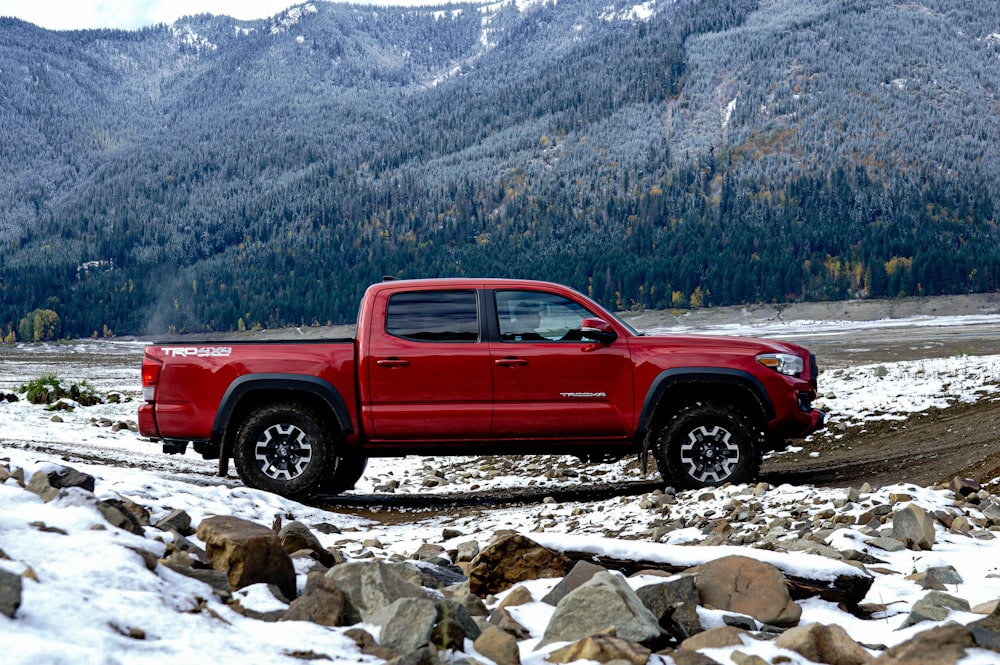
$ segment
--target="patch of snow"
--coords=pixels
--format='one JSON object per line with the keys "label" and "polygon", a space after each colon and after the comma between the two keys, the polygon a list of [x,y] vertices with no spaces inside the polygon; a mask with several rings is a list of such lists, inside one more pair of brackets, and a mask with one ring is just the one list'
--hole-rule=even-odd
{"label": "patch of snow", "polygon": [[306,4],[292,7],[276,17],[275,21],[270,30],[272,34],[276,34],[286,32],[301,21],[303,17],[309,14],[317,13],[318,10],[314,4]]}
{"label": "patch of snow", "polygon": [[726,106],[723,113],[722,124],[722,129],[725,130],[727,128],[732,115],[736,108],[738,96],[732,99]]}
{"label": "patch of snow", "polygon": [[178,23],[169,28],[176,41],[185,46],[191,47],[195,48],[199,53],[204,50],[211,51],[215,51],[218,47],[207,38],[198,34],[191,25]]}

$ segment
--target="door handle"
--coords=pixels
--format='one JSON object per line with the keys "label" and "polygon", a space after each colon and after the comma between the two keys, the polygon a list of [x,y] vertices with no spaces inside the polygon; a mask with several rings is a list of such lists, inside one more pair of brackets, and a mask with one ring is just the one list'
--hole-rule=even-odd
{"label": "door handle", "polygon": [[389,368],[397,368],[409,366],[411,364],[408,360],[396,358],[391,358],[387,359],[377,360],[376,362],[378,366]]}
{"label": "door handle", "polygon": [[525,366],[530,362],[526,359],[518,358],[502,358],[494,361],[497,366],[504,367],[512,367]]}

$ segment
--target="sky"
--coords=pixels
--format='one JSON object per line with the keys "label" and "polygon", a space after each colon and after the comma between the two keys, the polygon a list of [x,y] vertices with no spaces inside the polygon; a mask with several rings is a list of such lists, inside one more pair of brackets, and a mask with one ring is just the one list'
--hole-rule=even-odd
{"label": "sky", "polygon": [[136,29],[159,23],[171,23],[184,16],[206,13],[229,16],[244,20],[257,19],[272,16],[293,5],[302,4],[307,0],[0,0],[0,16],[15,17],[47,29],[60,30],[103,28]]}

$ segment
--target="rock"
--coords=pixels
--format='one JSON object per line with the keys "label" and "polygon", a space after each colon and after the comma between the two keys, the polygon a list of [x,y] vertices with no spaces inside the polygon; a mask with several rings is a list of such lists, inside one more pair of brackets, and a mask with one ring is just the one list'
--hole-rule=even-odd
{"label": "rock", "polygon": [[49,484],[53,487],[58,489],[63,488],[78,487],[92,493],[94,492],[96,483],[94,476],[80,472],[69,467],[62,467],[61,469],[48,473]]}
{"label": "rock", "polygon": [[304,550],[309,552],[314,559],[326,567],[332,567],[335,563],[335,556],[325,549],[318,539],[305,524],[294,520],[286,523],[279,530],[278,537],[285,552],[290,555],[296,552]]}
{"label": "rock", "polygon": [[771,665],[768,661],[757,655],[753,654],[747,654],[738,650],[734,650],[730,655],[731,661],[737,665]]}
{"label": "rock", "polygon": [[810,661],[830,665],[866,665],[875,659],[861,645],[856,642],[838,625],[825,626],[816,623],[792,628],[779,635],[775,642],[776,646],[794,651]]}
{"label": "rock", "polygon": [[419,574],[421,586],[433,589],[440,589],[465,583],[469,580],[460,569],[448,563],[443,559],[439,559],[440,563],[420,561],[411,561],[410,563]]}
{"label": "rock", "polygon": [[363,654],[373,656],[380,659],[388,661],[399,657],[398,653],[390,648],[379,645],[370,633],[360,628],[351,628],[344,631],[344,636],[354,641]]}
{"label": "rock", "polygon": [[685,650],[696,651],[703,649],[722,648],[736,646],[742,646],[746,644],[744,640],[749,638],[747,631],[729,626],[724,626],[704,631],[681,642],[680,648]]}
{"label": "rock", "polygon": [[956,476],[948,485],[949,490],[950,489],[956,494],[963,497],[967,497],[972,494],[978,492],[982,489],[980,483],[979,483],[973,479]]}
{"label": "rock", "polygon": [[867,544],[887,552],[897,552],[906,549],[906,545],[898,539],[885,537],[875,537],[868,540]]}
{"label": "rock", "polygon": [[531,636],[530,631],[515,620],[506,609],[498,608],[489,616],[489,624],[494,625],[515,637],[517,639],[526,639]]}
{"label": "rock", "polygon": [[378,560],[369,561],[354,561],[337,565],[327,571],[326,576],[346,595],[348,602],[345,618],[346,624],[352,624],[367,620],[376,613],[401,598],[424,598],[426,594],[419,584],[419,574],[408,566],[401,564],[393,564]]}
{"label": "rock", "polygon": [[483,600],[468,591],[468,582],[442,589],[442,592],[446,598],[453,600],[462,605],[471,617],[481,617],[485,618],[489,615],[489,611]]}
{"label": "rock", "polygon": [[696,576],[692,574],[682,574],[670,578],[663,582],[640,587],[636,592],[641,601],[657,618],[661,627],[679,641],[703,631],[697,612],[699,597],[696,585]]}
{"label": "rock", "polygon": [[594,635],[585,638],[575,643],[555,651],[547,656],[548,661],[554,663],[568,663],[580,660],[608,663],[623,661],[623,665],[645,665],[651,654],[650,649],[630,641],[609,635]]}
{"label": "rock", "polygon": [[598,573],[605,572],[609,572],[604,567],[596,565],[586,561],[581,560],[576,562],[569,572],[541,601],[550,605],[554,606],[558,605],[559,601],[569,593],[590,580]]}
{"label": "rock", "polygon": [[903,542],[910,550],[931,550],[935,541],[934,518],[918,505],[910,504],[895,512],[892,519],[892,537]]}
{"label": "rock", "polygon": [[274,584],[287,599],[294,599],[296,595],[296,582],[294,568],[290,558],[283,548],[277,535],[268,527],[230,516],[212,516],[202,521],[197,530],[197,536],[206,545],[206,552],[214,568],[225,572],[232,587],[237,590],[255,583]]}
{"label": "rock", "polygon": [[339,626],[344,625],[344,617],[346,613],[347,599],[343,592],[321,572],[312,572],[307,575],[307,579],[302,594],[291,603],[281,620],[286,621],[307,621],[326,626]]}
{"label": "rock", "polygon": [[562,554],[550,550],[519,534],[503,536],[486,546],[473,560],[469,571],[470,591],[480,597],[501,592],[522,581],[543,578],[553,578],[565,576],[570,567],[570,559]]}
{"label": "rock", "polygon": [[232,600],[232,587],[229,582],[228,573],[214,569],[193,567],[175,560],[162,562],[166,567],[180,574],[202,582],[208,585],[220,600],[227,603]]}
{"label": "rock", "polygon": [[[388,662],[387,665],[441,665],[441,656],[434,647],[430,646],[421,648],[416,651],[402,655]],[[457,662],[453,665],[459,665]]]}
{"label": "rock", "polygon": [[938,591],[931,591],[913,605],[911,612],[900,627],[904,628],[926,620],[937,621],[942,621],[947,618],[951,611],[962,611],[967,612],[971,610],[970,604],[963,599]]}
{"label": "rock", "polygon": [[116,499],[105,499],[98,502],[95,507],[109,524],[137,535],[144,535],[143,527],[136,515],[124,500]]}
{"label": "rock", "polygon": [[993,525],[1000,525],[1000,502],[994,497],[989,497],[988,500],[984,501],[980,507],[984,517]]}
{"label": "rock", "polygon": [[718,661],[698,652],[685,649],[679,649],[669,653],[675,665],[721,665]]}
{"label": "rock", "polygon": [[909,640],[885,651],[873,662],[877,665],[953,665],[966,656],[966,649],[974,647],[975,643],[972,634],[963,626],[953,623],[949,623],[918,634]]}
{"label": "rock", "polygon": [[51,485],[47,474],[43,472],[39,471],[33,474],[28,483],[26,489],[31,492],[37,495],[47,504],[59,497],[59,490]]}
{"label": "rock", "polygon": [[919,584],[922,588],[941,591],[947,590],[947,585],[955,585],[962,584],[963,580],[953,566],[944,566],[942,567],[932,567],[923,572],[910,575],[906,578]]}
{"label": "rock", "polygon": [[475,641],[473,645],[477,653],[491,660],[498,665],[521,665],[517,638],[498,627],[490,624]]}
{"label": "rock", "polygon": [[446,555],[446,551],[444,547],[437,544],[427,543],[423,543],[410,557],[418,561],[431,562],[441,558]]}
{"label": "rock", "polygon": [[[456,643],[460,649],[464,643],[464,637],[474,640],[479,637],[482,631],[466,607],[456,600],[444,598],[436,601],[435,605],[437,610],[437,625],[435,629],[441,628],[443,636],[456,634],[447,627],[454,626],[458,628],[462,636],[461,640],[452,640],[452,649]],[[435,640],[434,644],[445,649],[448,645],[444,640]]]}
{"label": "rock", "polygon": [[426,598],[407,597],[396,600],[374,613],[368,621],[381,628],[379,643],[403,654],[411,653],[428,644],[437,619],[437,610],[434,602]]}
{"label": "rock", "polygon": [[696,584],[702,605],[749,615],[762,623],[782,627],[789,627],[797,624],[801,615],[801,609],[790,597],[785,579],[779,570],[772,565],[744,556],[728,556],[694,568],[698,575]]}
{"label": "rock", "polygon": [[497,609],[503,609],[507,607],[517,606],[533,602],[533,598],[529,590],[523,586],[516,586],[507,594],[497,607]]}
{"label": "rock", "polygon": [[157,521],[153,526],[162,531],[174,531],[183,536],[189,536],[194,534],[191,517],[184,510],[175,509],[162,518]]}
{"label": "rock", "polygon": [[22,601],[22,591],[23,585],[21,576],[0,568],[0,614],[13,619]]}
{"label": "rock", "polygon": [[1000,606],[994,608],[991,614],[985,618],[974,621],[966,626],[972,635],[977,646],[984,648],[1000,651]]}
{"label": "rock", "polygon": [[595,574],[592,579],[566,595],[557,605],[538,646],[560,641],[575,641],[613,628],[617,637],[639,643],[659,638],[661,631],[655,616],[644,606],[636,594],[621,576],[607,572]]}
{"label": "rock", "polygon": [[996,612],[999,607],[1000,609],[1000,599],[993,600],[978,604],[972,607],[971,612],[978,614],[988,615]]}
{"label": "rock", "polygon": [[458,544],[457,549],[456,562],[471,562],[479,554],[480,549],[477,541],[466,541]]}

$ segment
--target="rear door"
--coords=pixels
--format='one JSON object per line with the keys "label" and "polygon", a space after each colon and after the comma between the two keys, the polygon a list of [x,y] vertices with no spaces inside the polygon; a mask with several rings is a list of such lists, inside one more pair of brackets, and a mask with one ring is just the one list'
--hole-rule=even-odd
{"label": "rear door", "polygon": [[480,295],[476,289],[430,288],[396,293],[376,303],[371,326],[366,369],[369,386],[369,403],[363,406],[369,412],[373,439],[392,440],[482,439],[489,437],[492,408],[492,367],[488,344],[482,341]]}
{"label": "rear door", "polygon": [[500,340],[491,344],[494,380],[493,438],[555,438],[610,439],[627,436],[631,432],[633,408],[632,365],[627,342],[622,337],[610,344],[600,344],[582,339],[580,325],[583,319],[596,316],[580,303],[558,294],[528,290],[497,290],[493,294]]}

